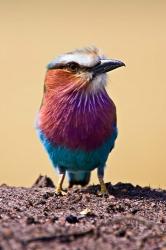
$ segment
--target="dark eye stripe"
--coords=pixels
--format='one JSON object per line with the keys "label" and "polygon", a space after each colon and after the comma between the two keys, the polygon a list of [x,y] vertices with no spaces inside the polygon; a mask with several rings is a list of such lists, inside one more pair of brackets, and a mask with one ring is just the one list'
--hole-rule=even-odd
{"label": "dark eye stripe", "polygon": [[78,64],[77,62],[71,61],[73,62],[69,62],[65,64],[57,64],[53,66],[49,67],[48,66],[48,70],[57,69],[70,69],[70,67],[72,71],[72,66],[76,65],[75,66],[77,69],[77,71],[81,70],[84,71],[88,71],[95,66],[100,65],[101,63],[100,61],[96,64],[91,67],[86,66]]}

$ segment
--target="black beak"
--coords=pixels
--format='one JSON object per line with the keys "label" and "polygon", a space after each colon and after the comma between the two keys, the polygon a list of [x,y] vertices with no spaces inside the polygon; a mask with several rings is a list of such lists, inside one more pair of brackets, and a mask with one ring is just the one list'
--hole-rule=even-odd
{"label": "black beak", "polygon": [[111,59],[102,59],[101,61],[100,59],[100,64],[98,64],[95,66],[91,68],[91,70],[94,76],[105,73],[107,72],[115,69],[122,66],[126,66],[125,65],[122,61]]}

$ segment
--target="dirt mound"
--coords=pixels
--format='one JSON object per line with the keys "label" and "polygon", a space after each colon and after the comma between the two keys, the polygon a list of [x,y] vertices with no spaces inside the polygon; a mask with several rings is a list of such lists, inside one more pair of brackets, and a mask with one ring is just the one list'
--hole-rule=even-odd
{"label": "dirt mound", "polygon": [[40,176],[32,188],[12,187],[5,185],[0,186],[0,250],[32,250],[49,250],[53,249],[60,250],[91,250],[112,249],[117,250],[126,249],[130,250],[143,249],[155,250],[159,249],[166,250],[166,191],[152,189],[148,187],[133,186],[132,184],[127,184],[119,183],[115,185],[107,184],[109,195],[101,197],[96,194],[99,189],[98,185],[85,188],[74,188],[70,190],[66,196],[58,196],[55,194],[52,181],[47,177]]}

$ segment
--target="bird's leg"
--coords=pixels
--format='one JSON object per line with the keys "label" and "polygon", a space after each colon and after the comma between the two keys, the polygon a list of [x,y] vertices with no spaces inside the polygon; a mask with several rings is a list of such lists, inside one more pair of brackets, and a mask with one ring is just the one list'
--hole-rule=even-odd
{"label": "bird's leg", "polygon": [[63,182],[65,177],[65,172],[61,173],[59,175],[58,185],[57,183],[56,192],[55,190],[56,194],[61,195],[59,194],[63,195],[67,195],[66,194],[62,189]]}
{"label": "bird's leg", "polygon": [[102,168],[98,168],[97,172],[98,178],[100,185],[101,189],[99,193],[97,194],[102,195],[109,193],[108,192],[106,186],[104,182],[104,167]]}

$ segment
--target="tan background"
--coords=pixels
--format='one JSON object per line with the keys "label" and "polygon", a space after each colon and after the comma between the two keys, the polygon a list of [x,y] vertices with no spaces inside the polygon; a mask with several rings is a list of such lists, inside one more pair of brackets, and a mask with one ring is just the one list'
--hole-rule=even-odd
{"label": "tan background", "polygon": [[[153,0],[141,1],[86,0],[69,1],[61,0],[0,0],[0,119],[0,183],[7,183],[13,185],[31,185],[40,173],[49,175],[56,181],[55,174],[42,147],[37,138],[34,129],[34,119],[42,97],[42,88],[45,71],[45,66],[51,59],[60,54],[75,48],[93,44],[100,48],[111,58],[122,59],[128,67],[116,70],[109,75],[111,79],[108,85],[108,90],[116,104],[118,112],[119,134],[115,149],[107,163],[106,180],[114,183],[120,181],[143,185],[150,185],[156,187],[166,187],[166,61],[166,1]],[[92,183],[97,181],[94,173]]]}

